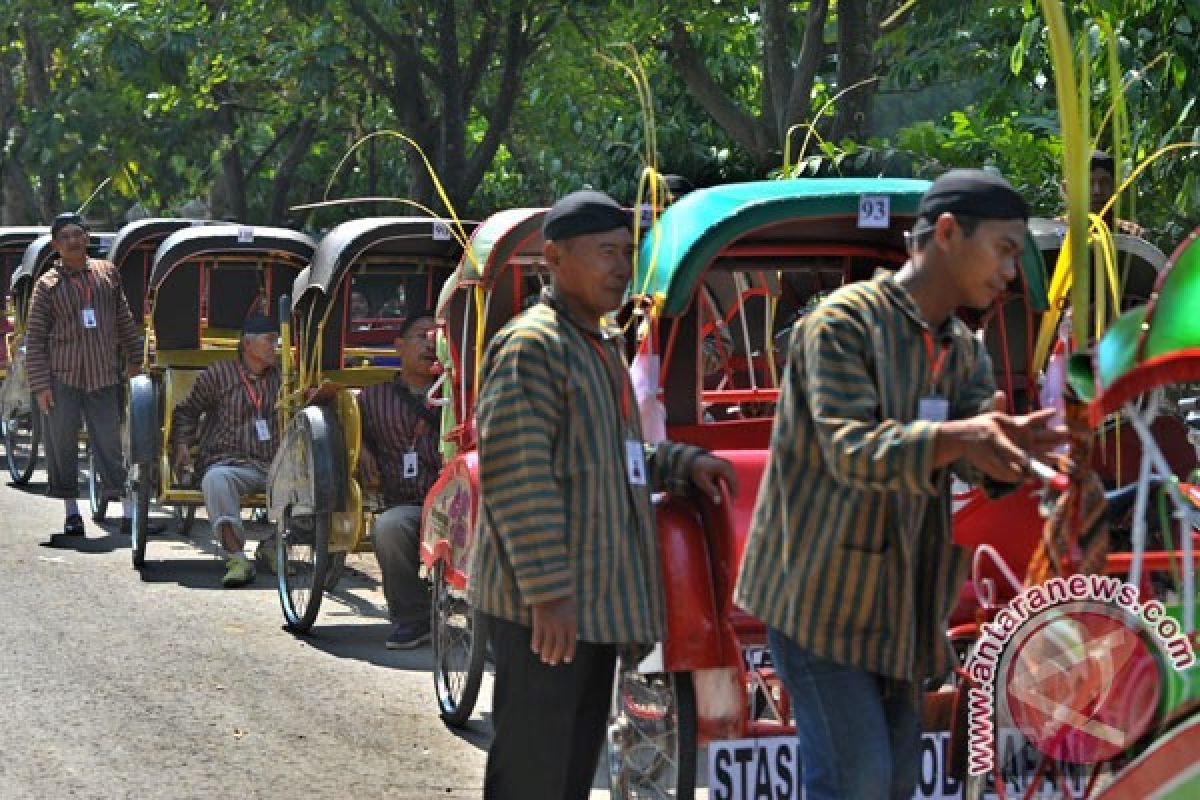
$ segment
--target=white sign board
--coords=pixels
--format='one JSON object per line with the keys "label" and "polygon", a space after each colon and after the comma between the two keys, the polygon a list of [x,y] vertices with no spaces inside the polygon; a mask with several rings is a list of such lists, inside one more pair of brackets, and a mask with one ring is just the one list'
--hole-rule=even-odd
{"label": "white sign board", "polygon": [[452,236],[449,224],[445,221],[441,220],[436,220],[433,222],[432,235],[432,240],[450,240]]}
{"label": "white sign board", "polygon": [[238,225],[237,240],[240,243],[249,243],[254,241],[254,230],[252,226],[242,225]]}
{"label": "white sign board", "polygon": [[859,199],[858,228],[887,229],[890,224],[890,197],[886,195],[861,195]]}

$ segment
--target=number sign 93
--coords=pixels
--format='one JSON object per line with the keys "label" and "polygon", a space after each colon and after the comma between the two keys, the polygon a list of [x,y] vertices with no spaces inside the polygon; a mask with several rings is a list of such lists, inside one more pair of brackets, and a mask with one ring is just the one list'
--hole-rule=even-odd
{"label": "number sign 93", "polygon": [[888,228],[890,224],[890,198],[885,195],[862,195],[859,200],[858,223],[858,228]]}

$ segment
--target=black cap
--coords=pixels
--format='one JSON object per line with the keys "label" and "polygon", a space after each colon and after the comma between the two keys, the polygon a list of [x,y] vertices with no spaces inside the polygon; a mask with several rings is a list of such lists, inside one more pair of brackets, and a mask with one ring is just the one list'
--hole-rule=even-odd
{"label": "black cap", "polygon": [[85,231],[89,230],[82,216],[74,212],[64,212],[56,216],[51,225],[51,232],[52,238],[57,237],[58,233],[64,228],[71,225],[77,225]]}
{"label": "black cap", "polygon": [[245,320],[242,328],[244,334],[254,334],[279,333],[279,326],[273,318],[267,316],[261,312],[255,311],[250,314]]}
{"label": "black cap", "polygon": [[1096,150],[1091,153],[1089,170],[1093,170],[1099,168],[1103,169],[1115,177],[1115,160],[1113,156],[1105,151]]}
{"label": "black cap", "polygon": [[938,178],[921,198],[917,217],[932,224],[942,213],[956,213],[983,219],[1009,220],[1014,219],[1028,220],[1029,208],[1025,200],[1004,178],[982,170],[972,169],[960,169],[947,172]]}
{"label": "black cap", "polygon": [[557,201],[547,213],[543,222],[543,238],[547,240],[561,240],[587,234],[607,232],[618,228],[632,228],[632,215],[605,193],[593,190],[580,190],[567,195]]}
{"label": "black cap", "polygon": [[694,186],[686,177],[676,174],[667,174],[662,176],[663,183],[674,199],[678,199],[688,194],[694,190]]}

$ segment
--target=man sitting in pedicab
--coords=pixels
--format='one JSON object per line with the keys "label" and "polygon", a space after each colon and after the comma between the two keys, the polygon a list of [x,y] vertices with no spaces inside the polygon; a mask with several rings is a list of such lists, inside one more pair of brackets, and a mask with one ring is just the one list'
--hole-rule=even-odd
{"label": "man sitting in pedicab", "polygon": [[407,318],[400,327],[394,345],[403,366],[392,382],[367,387],[358,397],[362,420],[362,450],[359,462],[364,485],[379,488],[389,509],[378,517],[372,529],[375,553],[382,572],[383,586],[393,630],[386,642],[387,649],[412,649],[426,642],[430,635],[430,588],[419,574],[420,525],[423,500],[440,473],[441,459],[438,446],[439,416],[426,404],[426,394],[436,379],[438,365],[432,338],[436,325],[433,311],[424,311]]}
{"label": "man sitting in pedicab", "polygon": [[[277,365],[278,323],[256,311],[245,320],[236,359],[218,362],[203,370],[186,399],[173,411],[171,441],[175,473],[181,477],[192,471],[191,446],[199,444],[199,471],[207,512],[213,531],[227,555],[223,585],[227,588],[240,587],[253,581],[256,569],[244,553],[245,536],[240,514],[241,498],[265,492],[267,473],[278,444],[275,405],[282,381]],[[268,541],[259,545],[258,554],[269,560],[273,549]]]}

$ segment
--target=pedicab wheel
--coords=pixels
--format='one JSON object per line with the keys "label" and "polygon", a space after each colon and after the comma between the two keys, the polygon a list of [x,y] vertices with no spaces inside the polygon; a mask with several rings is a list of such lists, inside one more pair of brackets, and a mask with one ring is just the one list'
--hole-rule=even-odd
{"label": "pedicab wheel", "polygon": [[98,473],[94,452],[89,447],[88,454],[88,493],[91,516],[94,522],[103,522],[105,518],[108,504],[108,500],[102,480]]}
{"label": "pedicab wheel", "polygon": [[12,484],[18,486],[23,486],[29,481],[37,465],[40,440],[40,416],[35,410],[8,419],[4,425],[4,434],[6,449],[6,459]]}
{"label": "pedicab wheel", "polygon": [[131,483],[132,505],[131,534],[131,555],[133,567],[140,570],[144,566],[149,522],[150,488],[149,469],[139,470],[139,478]]}
{"label": "pedicab wheel", "polygon": [[283,514],[278,527],[279,533],[276,537],[276,559],[279,597],[287,629],[304,634],[309,631],[317,617],[324,590],[330,559],[328,547],[331,518],[328,513],[294,515],[289,507]]}
{"label": "pedicab wheel", "polygon": [[331,592],[336,588],[344,573],[348,553],[344,551],[330,553],[328,567],[325,575],[324,584],[324,591]]}
{"label": "pedicab wheel", "polygon": [[622,667],[616,678],[607,736],[608,760],[611,797],[626,800],[645,798],[694,798],[697,749],[697,722],[693,684],[689,673],[663,673],[643,674]]}
{"label": "pedicab wheel", "polygon": [[436,695],[442,719],[450,726],[463,727],[470,718],[477,699],[483,673],[487,633],[482,616],[468,605],[463,592],[453,589],[446,579],[444,561],[438,561],[432,573],[431,636],[434,665],[433,674]]}

